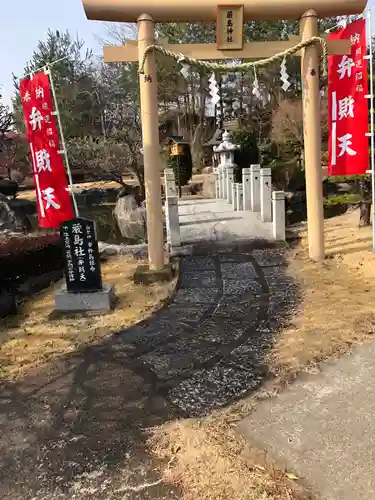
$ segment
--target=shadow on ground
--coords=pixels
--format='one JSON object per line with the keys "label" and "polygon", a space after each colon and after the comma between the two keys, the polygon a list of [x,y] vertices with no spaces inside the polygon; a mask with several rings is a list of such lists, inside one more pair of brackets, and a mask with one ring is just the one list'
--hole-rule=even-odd
{"label": "shadow on ground", "polygon": [[[147,429],[177,417],[204,415],[217,408],[228,405],[257,388],[268,374],[265,358],[280,328],[287,323],[298,299],[298,287],[287,274],[283,250],[278,249],[258,250],[247,253],[227,253],[210,256],[192,256],[181,260],[181,275],[176,295],[169,305],[153,316],[152,320],[119,332],[106,342],[74,353],[42,371],[32,373],[17,383],[3,383],[0,388],[1,450],[0,493],[3,500],[72,500],[177,499],[181,496],[177,487],[157,482],[165,465],[154,460],[147,452]],[[143,489],[144,483],[158,483]]]}

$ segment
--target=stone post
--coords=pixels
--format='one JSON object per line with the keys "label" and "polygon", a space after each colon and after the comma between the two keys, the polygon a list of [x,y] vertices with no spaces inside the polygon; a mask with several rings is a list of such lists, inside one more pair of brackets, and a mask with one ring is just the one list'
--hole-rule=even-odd
{"label": "stone post", "polygon": [[177,247],[181,246],[178,207],[178,195],[175,180],[173,169],[165,169],[164,173],[165,191],[165,215],[166,223],[167,241],[171,249]]}
{"label": "stone post", "polygon": [[223,199],[227,199],[228,195],[227,186],[227,171],[224,167],[222,171],[223,179]]}
{"label": "stone post", "polygon": [[271,168],[264,168],[260,170],[260,191],[261,213],[261,220],[264,222],[272,222],[272,206],[271,195],[272,191],[271,176]]}
{"label": "stone post", "polygon": [[223,173],[221,169],[218,169],[218,175],[219,193],[219,198],[222,199],[223,197]]}
{"label": "stone post", "polygon": [[243,199],[243,210],[251,210],[251,197],[250,168],[246,168],[242,169],[242,173]]}
{"label": "stone post", "polygon": [[220,197],[220,187],[219,172],[217,172],[213,175],[215,175],[215,195],[216,199],[219,199]]}
{"label": "stone post", "polygon": [[234,176],[234,170],[232,167],[228,167],[227,169],[226,167],[226,198],[229,204],[233,203],[232,202],[232,187]]}
{"label": "stone post", "polygon": [[175,180],[174,170],[171,168],[166,168],[164,171],[164,179],[165,193],[165,197],[168,198],[178,197],[177,189],[176,185]]}
{"label": "stone post", "polygon": [[250,166],[251,200],[251,210],[254,212],[260,212],[260,164]]}
{"label": "stone post", "polygon": [[237,200],[237,211],[242,211],[243,209],[243,186],[241,183],[237,183],[236,185],[237,191],[236,202]]}
{"label": "stone post", "polygon": [[233,182],[232,185],[232,206],[234,211],[238,210],[237,209],[237,193],[238,195],[237,187],[237,183]]}
{"label": "stone post", "polygon": [[273,191],[272,194],[272,202],[273,234],[273,238],[277,241],[286,241],[285,222],[285,195],[284,191]]}

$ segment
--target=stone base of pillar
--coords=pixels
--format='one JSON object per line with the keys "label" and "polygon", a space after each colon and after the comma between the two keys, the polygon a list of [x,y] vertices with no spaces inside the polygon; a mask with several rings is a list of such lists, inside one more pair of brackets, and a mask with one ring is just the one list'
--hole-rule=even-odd
{"label": "stone base of pillar", "polygon": [[102,313],[109,312],[114,307],[116,300],[115,290],[114,286],[108,285],[103,285],[103,289],[99,291],[88,293],[89,292],[77,293],[70,293],[65,289],[59,290],[55,296],[55,311],[62,313],[77,313],[81,312]]}
{"label": "stone base of pillar", "polygon": [[149,269],[148,265],[141,265],[137,267],[135,272],[133,278],[135,284],[142,284],[147,285],[158,282],[169,281],[173,278],[173,271],[172,266],[168,264],[161,270],[157,271]]}

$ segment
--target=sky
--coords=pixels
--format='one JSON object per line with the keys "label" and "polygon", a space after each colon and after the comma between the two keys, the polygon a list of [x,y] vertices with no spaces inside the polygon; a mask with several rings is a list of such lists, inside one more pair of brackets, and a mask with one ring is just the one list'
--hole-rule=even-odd
{"label": "sky", "polygon": [[[45,38],[48,29],[53,31],[58,30],[63,31],[68,30],[72,34],[78,34],[80,38],[84,39],[88,47],[93,49],[94,53],[100,54],[102,50],[96,36],[104,34],[103,23],[87,20],[84,11],[81,0],[0,0],[1,5],[0,24],[0,91],[6,103],[9,104],[13,91],[12,73],[21,77],[25,63],[30,59],[38,41]],[[375,0],[368,0],[368,6],[374,8],[372,26],[375,34]]]}
{"label": "sky", "polygon": [[0,22],[0,79],[1,93],[5,101],[9,104],[13,89],[12,73],[18,76],[22,76],[25,63],[31,59],[33,51],[37,46],[38,41],[45,38],[48,28],[52,31],[58,30],[63,31],[68,30],[73,35],[78,34],[80,38],[84,39],[88,47],[93,49],[94,53],[101,54],[101,48],[96,36],[104,35],[103,23],[87,20],[84,11],[81,0],[0,0],[1,5]]}

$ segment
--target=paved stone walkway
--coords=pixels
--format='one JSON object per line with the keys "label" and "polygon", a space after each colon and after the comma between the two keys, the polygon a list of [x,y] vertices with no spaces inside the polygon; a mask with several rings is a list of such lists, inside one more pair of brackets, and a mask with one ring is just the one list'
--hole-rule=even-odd
{"label": "paved stone walkway", "polygon": [[229,404],[255,389],[267,374],[265,358],[279,328],[288,318],[298,297],[297,287],[285,272],[283,250],[271,249],[240,253],[184,257],[181,262],[181,276],[177,292],[170,304],[153,316],[150,321],[119,332],[103,344],[75,352],[41,371],[32,372],[19,383],[0,383],[0,497],[5,500],[141,500],[146,499],[175,500],[181,497],[178,489],[162,483],[142,489],[140,485],[157,481],[164,466],[148,455],[146,429],[179,416],[197,416]]}
{"label": "paved stone walkway", "polygon": [[212,257],[199,256],[183,258],[181,264],[181,277],[178,290],[172,303],[164,310],[155,316],[147,327],[141,326],[130,329],[121,334],[121,340],[136,347],[132,356],[141,364],[142,375],[152,381],[156,391],[162,394],[182,415],[193,416],[204,414],[213,409],[229,404],[257,387],[263,379],[267,371],[264,359],[274,339],[274,335],[293,308],[297,295],[297,289],[290,277],[286,276],[282,268],[284,260],[283,252],[279,250],[255,250],[249,254],[219,254]]}
{"label": "paved stone walkway", "polygon": [[314,494],[314,498],[325,500],[362,500],[375,498],[375,366],[375,342],[355,347],[353,352],[336,360],[320,364],[318,373],[302,376],[277,396],[259,404],[254,411],[241,423],[240,428],[244,435],[281,466],[296,474]]}
{"label": "paved stone walkway", "polygon": [[210,242],[214,242],[216,246],[220,245],[231,244],[235,242],[248,242],[253,240],[273,241],[272,230],[272,223],[268,222],[266,223],[261,221],[260,214],[249,211],[234,211],[232,207],[226,200],[216,199],[181,199],[178,206],[179,214],[181,240],[184,245],[192,245]]}

